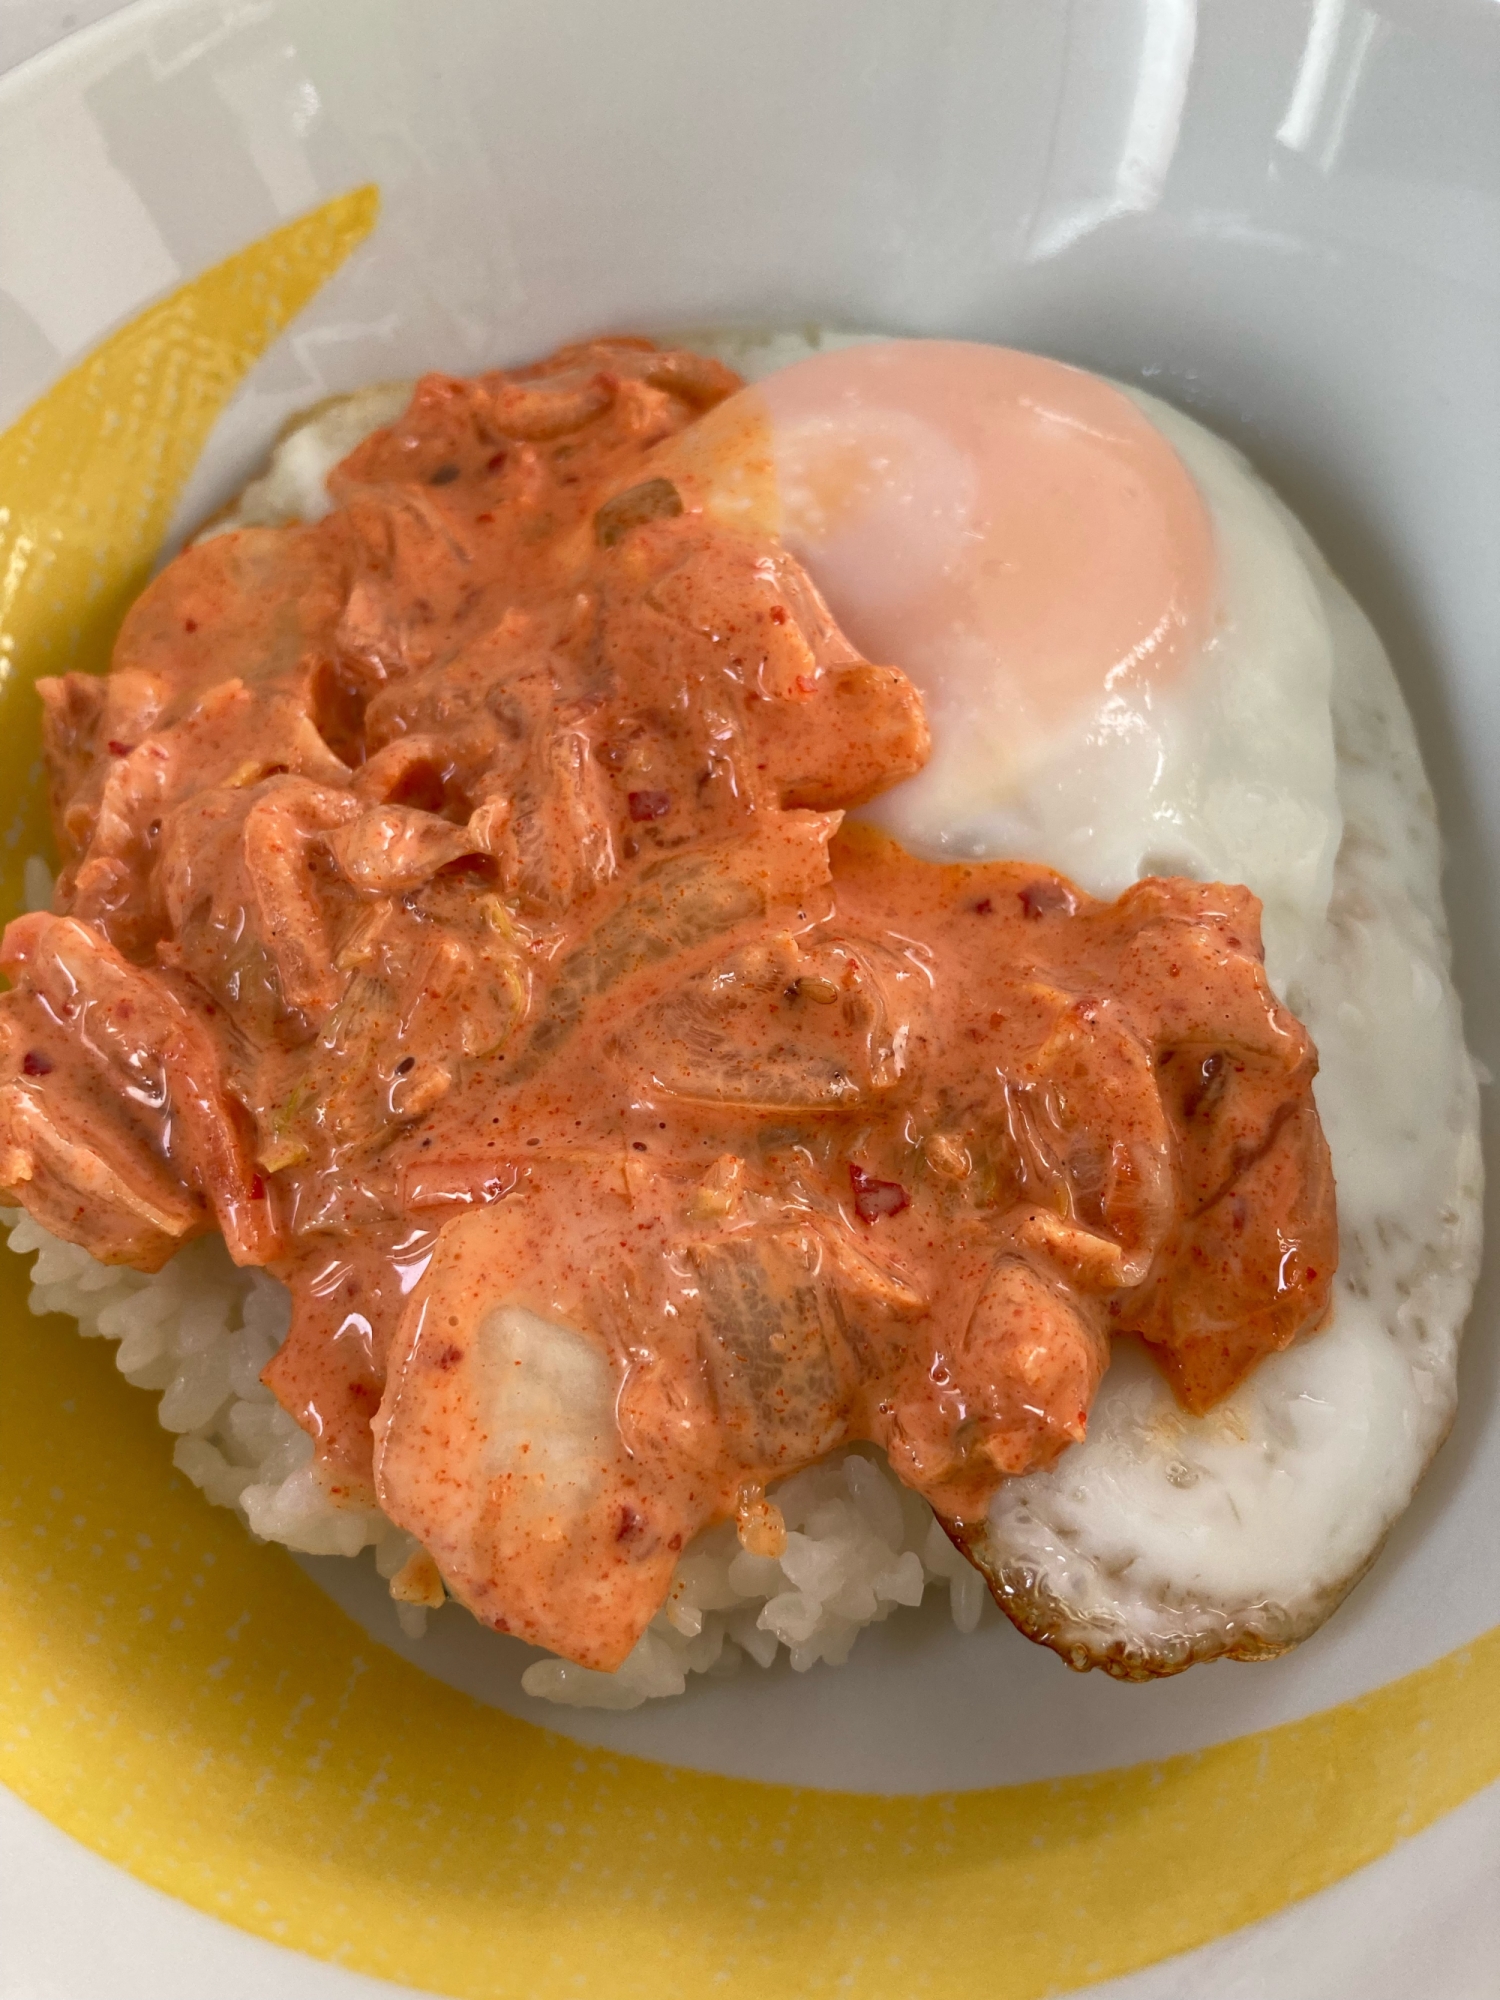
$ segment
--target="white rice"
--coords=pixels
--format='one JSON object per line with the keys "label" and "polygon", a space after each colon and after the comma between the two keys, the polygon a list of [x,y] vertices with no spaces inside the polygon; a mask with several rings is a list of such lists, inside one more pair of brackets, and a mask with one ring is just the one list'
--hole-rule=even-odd
{"label": "white rice", "polygon": [[[30,1310],[74,1317],[82,1334],[117,1341],[116,1364],[130,1383],[159,1394],[158,1419],[176,1438],[172,1461],[213,1503],[234,1508],[256,1536],[307,1554],[355,1556],[370,1546],[380,1575],[393,1579],[417,1550],[417,1543],[376,1508],[333,1502],[314,1465],[312,1442],[259,1379],[287,1332],[291,1308],[286,1288],[263,1272],[236,1268],[219,1237],[195,1241],[153,1276],[99,1264],[83,1249],[55,1238],[20,1211],[2,1211],[12,1252],[34,1253]],[[772,1491],[789,1528],[785,1553],[775,1561],[742,1551],[731,1523],[701,1535],[682,1556],[668,1602],[616,1674],[602,1674],[541,1654],[522,1676],[527,1693],[565,1704],[622,1709],[683,1691],[690,1673],[735,1671],[745,1656],[768,1668],[784,1646],[798,1672],[820,1661],[843,1663],[859,1631],[902,1605],[918,1605],[929,1584],[946,1584],[958,1630],[974,1631],[988,1598],[982,1578],[953,1548],[925,1502],[899,1485],[873,1447],[862,1446],[791,1477]],[[397,1614],[408,1636],[420,1636],[428,1613],[419,1605],[397,1602]]]}

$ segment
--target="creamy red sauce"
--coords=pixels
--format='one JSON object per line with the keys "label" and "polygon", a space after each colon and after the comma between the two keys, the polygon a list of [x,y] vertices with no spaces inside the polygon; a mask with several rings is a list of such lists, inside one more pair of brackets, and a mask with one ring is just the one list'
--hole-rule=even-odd
{"label": "creamy red sauce", "polygon": [[[1037,866],[923,864],[840,816],[921,767],[929,744],[920,702],[900,670],[862,660],[776,537],[724,525],[656,471],[662,446],[738,386],[716,363],[620,340],[470,382],[426,377],[404,418],[357,450],[330,480],[337,508],[317,525],[224,534],[179,556],[129,613],[108,676],[41,683],[63,872],[53,910],[9,926],[0,1007],[0,1189],[98,1257],[151,1270],[205,1228],[291,1286],[294,1325],[265,1379],[315,1440],[332,1489],[380,1502],[430,1548],[449,1587],[486,1620],[595,1666],[617,1665],[659,1605],[682,1547],[708,1521],[737,1514],[752,1545],[776,1546],[765,1484],[853,1439],[872,1439],[961,1539],[1001,1479],[1048,1463],[1080,1437],[1115,1335],[1144,1337],[1188,1409],[1202,1410],[1326,1312],[1336,1253],[1332,1176],[1311,1093],[1315,1051],[1264,980],[1255,899],[1243,888],[1152,880],[1103,905]],[[583,1454],[539,1468],[505,1410],[519,1356],[506,1308],[565,1329],[603,1414]]]}

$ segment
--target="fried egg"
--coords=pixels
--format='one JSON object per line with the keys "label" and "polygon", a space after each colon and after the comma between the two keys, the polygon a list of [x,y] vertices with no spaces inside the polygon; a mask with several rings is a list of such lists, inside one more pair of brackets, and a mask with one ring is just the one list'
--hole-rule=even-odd
{"label": "fried egg", "polygon": [[[935,859],[1023,858],[1051,864],[1103,897],[1150,873],[1245,883],[1262,899],[1268,973],[1319,1045],[1318,1104],[1334,1155],[1342,1260],[1331,1324],[1268,1361],[1208,1416],[1188,1417],[1143,1353],[1120,1341],[1080,1443],[1051,1469],[1005,1484],[972,1551],[1011,1618],[1075,1664],[1145,1678],[1206,1658],[1274,1654],[1314,1629],[1369,1564],[1452,1420],[1459,1335],[1478,1265],[1481,1182],[1475,1079],[1448,970],[1435,814],[1409,719],[1379,640],[1297,523],[1236,451],[1160,400],[1053,362],[971,342],[696,335],[689,342],[735,365],[751,385],[660,451],[654,469],[722,520],[782,535],[861,652],[905,669],[924,694],[934,743],[929,766],[865,810],[917,853]],[[394,384],[321,414],[289,440],[225,526],[322,514],[326,471],[403,398]]]}
{"label": "fried egg", "polygon": [[[1436,818],[1410,719],[1379,638],[1296,521],[1235,450],[1160,400],[1030,356],[1018,370],[997,350],[939,341],[825,346],[789,364],[783,343],[722,348],[766,413],[738,423],[764,454],[759,493],[779,491],[782,529],[858,645],[905,666],[926,697],[935,746],[930,766],[870,810],[908,845],[935,856],[1042,859],[1104,896],[1151,872],[1244,882],[1262,899],[1268,972],[1319,1046],[1318,1105],[1334,1158],[1342,1257],[1331,1324],[1263,1364],[1214,1412],[1188,1417],[1142,1351],[1120,1342],[1090,1415],[1087,1438],[1049,1469],[1002,1486],[975,1552],[1014,1621],[1076,1663],[1145,1678],[1209,1657],[1274,1654],[1312,1631],[1367,1568],[1445,1434],[1455,1409],[1457,1350],[1478,1264],[1482,1184],[1476,1084],[1450,973]],[[1035,619],[1009,620],[985,567],[1033,564]],[[929,387],[954,358],[991,411],[969,427]],[[1108,614],[1073,621],[1051,601],[1053,590],[1110,602]],[[900,522],[921,522],[917,576],[902,574]],[[714,414],[728,432],[738,397]],[[913,643],[913,606],[931,623]]]}
{"label": "fried egg", "polygon": [[931,859],[1020,857],[1049,863],[1103,898],[1152,873],[1244,882],[1262,899],[1272,976],[1289,977],[1325,919],[1340,825],[1329,701],[1332,657],[1327,618],[1285,515],[1229,448],[1165,405],[1053,360],[977,343],[929,340],[830,345],[761,379],[667,446],[660,464],[694,500],[724,520],[778,533],[807,567],[851,641],[869,658],[900,665],[922,691],[934,742],[927,768],[882,797],[868,812],[914,852]]}

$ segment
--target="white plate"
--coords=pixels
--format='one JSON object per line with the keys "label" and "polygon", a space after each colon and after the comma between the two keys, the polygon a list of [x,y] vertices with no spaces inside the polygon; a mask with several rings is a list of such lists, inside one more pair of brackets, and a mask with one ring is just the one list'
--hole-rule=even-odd
{"label": "white plate", "polygon": [[[1500,796],[1490,779],[1500,732],[1494,640],[1500,568],[1500,16],[1466,4],[1153,0],[959,0],[918,10],[895,0],[656,0],[652,6],[413,0],[147,0],[0,82],[0,425],[156,297],[331,196],[378,181],[381,224],[244,381],[177,507],[179,525],[198,519],[239,483],[284,415],[373,377],[512,360],[594,328],[817,320],[1004,339],[1146,382],[1234,438],[1302,515],[1383,631],[1416,714],[1453,851],[1448,897],[1473,1046],[1500,1067],[1495,950]],[[969,1791],[1159,1759],[1295,1720],[1424,1668],[1500,1622],[1495,1301],[1488,1283],[1477,1302],[1455,1435],[1375,1571],[1325,1632],[1289,1660],[1140,1689],[1072,1677],[998,1623],[962,1644],[916,1618],[868,1634],[845,1670],[727,1684],[622,1717],[547,1713],[570,1736],[692,1769],[867,1793]],[[1150,2000],[1200,1991],[1366,1996],[1423,1987],[1440,1999],[1480,1991],[1500,1806],[1489,1793],[1352,1879],[1227,1941],[1099,1990]],[[383,1989],[222,1929],[133,1884],[8,1805],[0,1996],[177,1990],[307,1995]],[[535,1720],[507,1662],[443,1632],[412,1659]],[[336,1586],[375,1635],[399,1646],[377,1593],[347,1575]]]}

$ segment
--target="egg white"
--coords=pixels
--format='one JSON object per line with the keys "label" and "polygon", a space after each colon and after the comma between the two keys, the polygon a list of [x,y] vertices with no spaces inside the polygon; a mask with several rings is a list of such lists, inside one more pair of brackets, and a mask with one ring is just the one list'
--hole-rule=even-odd
{"label": "egg white", "polygon": [[1308,1025],[1321,1055],[1316,1097],[1332,1151],[1339,1207],[1340,1260],[1331,1325],[1265,1362],[1219,1407],[1201,1419],[1187,1416],[1143,1357],[1118,1351],[1090,1417],[1088,1439],[1048,1473],[1012,1483],[995,1498],[983,1558],[1020,1624],[1066,1653],[1134,1675],[1178,1667],[1197,1657],[1281,1649],[1315,1628],[1368,1566],[1445,1435],[1456,1407],[1458,1346],[1479,1262],[1482,1182],[1476,1078],[1464,1045],[1441,902],[1436,818],[1411,724],[1384,650],[1359,610],[1305,539],[1302,558],[1318,584],[1334,645],[1332,708],[1344,829],[1326,919],[1284,996]]}
{"label": "egg white", "polygon": [[[1369,1564],[1452,1421],[1459,1340],[1478,1265],[1482,1184],[1476,1084],[1450,974],[1435,811],[1407,710],[1379,639],[1294,518],[1233,448],[1168,404],[1128,390],[1181,455],[1211,511],[1219,559],[1220,621],[1200,656],[1172,687],[1126,708],[1105,701],[1015,778],[985,794],[965,757],[963,716],[935,714],[933,763],[870,810],[912,849],[935,858],[1016,857],[1047,862],[1104,897],[1153,872],[1245,883],[1262,899],[1268,971],[1277,990],[1311,1030],[1321,1057],[1316,1097],[1332,1150],[1339,1202],[1341,1263],[1331,1324],[1265,1363],[1214,1412],[1190,1418],[1143,1354],[1121,1343],[1090,1415],[1088,1437],[1048,1472],[1008,1482],[996,1497],[977,1554],[1015,1622],[1074,1661],[1133,1676],[1172,1671],[1198,1658],[1277,1651],[1313,1630]],[[395,383],[318,414],[279,448],[269,472],[214,529],[324,514],[326,472],[404,399]],[[873,336],[695,333],[682,338],[757,379],[822,347]]]}

